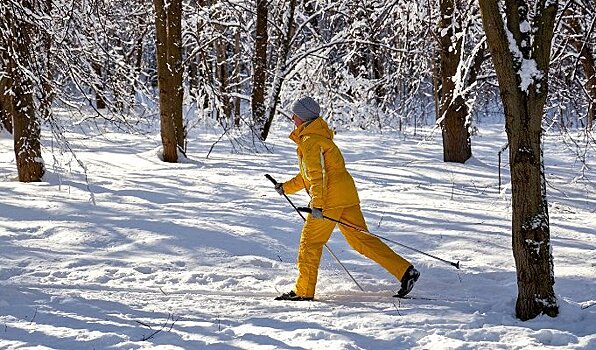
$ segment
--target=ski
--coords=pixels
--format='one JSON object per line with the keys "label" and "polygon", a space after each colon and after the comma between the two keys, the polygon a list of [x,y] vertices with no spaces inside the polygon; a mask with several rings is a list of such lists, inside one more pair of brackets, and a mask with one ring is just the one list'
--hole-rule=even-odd
{"label": "ski", "polygon": [[441,299],[428,297],[418,296],[408,296],[410,295],[403,296],[393,295],[394,298],[399,299],[421,300],[432,301],[441,301],[446,299]]}
{"label": "ski", "polygon": [[473,297],[462,299],[448,297],[444,297],[436,296],[437,297],[413,296],[408,295],[406,296],[400,297],[396,295],[393,295],[394,298],[399,299],[422,300],[426,301],[449,302],[453,302],[476,303],[481,303],[485,302],[481,299],[480,299]]}

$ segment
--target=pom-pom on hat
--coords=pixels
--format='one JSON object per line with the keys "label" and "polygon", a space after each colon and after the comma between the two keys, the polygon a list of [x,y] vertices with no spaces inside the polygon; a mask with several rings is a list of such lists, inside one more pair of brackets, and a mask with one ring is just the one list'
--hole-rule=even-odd
{"label": "pom-pom on hat", "polygon": [[295,101],[290,110],[302,120],[306,122],[311,121],[319,117],[320,113],[320,106],[315,100],[308,96],[305,96]]}

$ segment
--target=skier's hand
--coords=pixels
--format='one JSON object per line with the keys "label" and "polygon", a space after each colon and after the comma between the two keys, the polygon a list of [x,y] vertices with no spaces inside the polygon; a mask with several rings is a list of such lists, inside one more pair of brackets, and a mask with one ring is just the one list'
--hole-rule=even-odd
{"label": "skier's hand", "polygon": [[322,219],[324,218],[323,214],[322,209],[318,208],[312,208],[311,211],[311,215],[316,219]]}
{"label": "skier's hand", "polygon": [[283,195],[284,193],[283,187],[283,183],[276,183],[274,187],[275,187],[275,189],[278,193],[279,195]]}

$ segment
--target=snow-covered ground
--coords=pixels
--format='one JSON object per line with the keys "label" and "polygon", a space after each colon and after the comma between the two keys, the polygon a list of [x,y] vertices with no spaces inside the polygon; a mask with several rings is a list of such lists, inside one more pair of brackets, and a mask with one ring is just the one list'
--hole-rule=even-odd
{"label": "snow-covered ground", "polygon": [[[545,137],[550,216],[560,317],[542,316],[524,323],[515,318],[516,282],[510,235],[510,198],[507,156],[502,167],[504,190],[498,191],[497,151],[506,142],[502,125],[482,126],[473,140],[474,158],[464,165],[443,163],[440,134],[425,138],[394,133],[341,132],[336,138],[359,188],[362,206],[371,231],[448,260],[461,261],[461,270],[402,248],[392,246],[416,265],[422,275],[411,295],[423,299],[397,300],[391,297],[399,286],[389,273],[349,248],[337,230],[328,244],[364,288],[362,293],[330,255],[324,252],[315,302],[279,302],[272,297],[292,289],[301,219],[262,175],[269,173],[281,182],[297,172],[294,145],[285,137],[291,126],[278,124],[268,143],[272,153],[232,154],[224,137],[207,160],[205,156],[220,134],[195,130],[189,140],[189,162],[168,165],[158,161],[159,132],[147,137],[122,133],[68,135],[78,158],[87,168],[87,180],[70,153],[52,156],[47,134],[44,153],[48,171],[42,183],[23,184],[15,181],[16,171],[10,135],[0,135],[0,348],[71,349],[483,349],[596,349],[596,158],[593,151],[583,178],[578,178],[582,164],[558,134]],[[296,205],[307,204],[306,194],[291,196]]]}

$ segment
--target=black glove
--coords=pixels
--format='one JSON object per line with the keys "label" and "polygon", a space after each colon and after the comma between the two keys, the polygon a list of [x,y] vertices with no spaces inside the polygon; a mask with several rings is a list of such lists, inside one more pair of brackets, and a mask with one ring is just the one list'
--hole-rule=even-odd
{"label": "black glove", "polygon": [[278,193],[280,195],[284,195],[283,184],[284,183],[276,183],[274,187],[275,187],[275,189]]}
{"label": "black glove", "polygon": [[322,219],[324,218],[322,209],[320,208],[312,208],[311,211],[311,215],[316,219]]}

